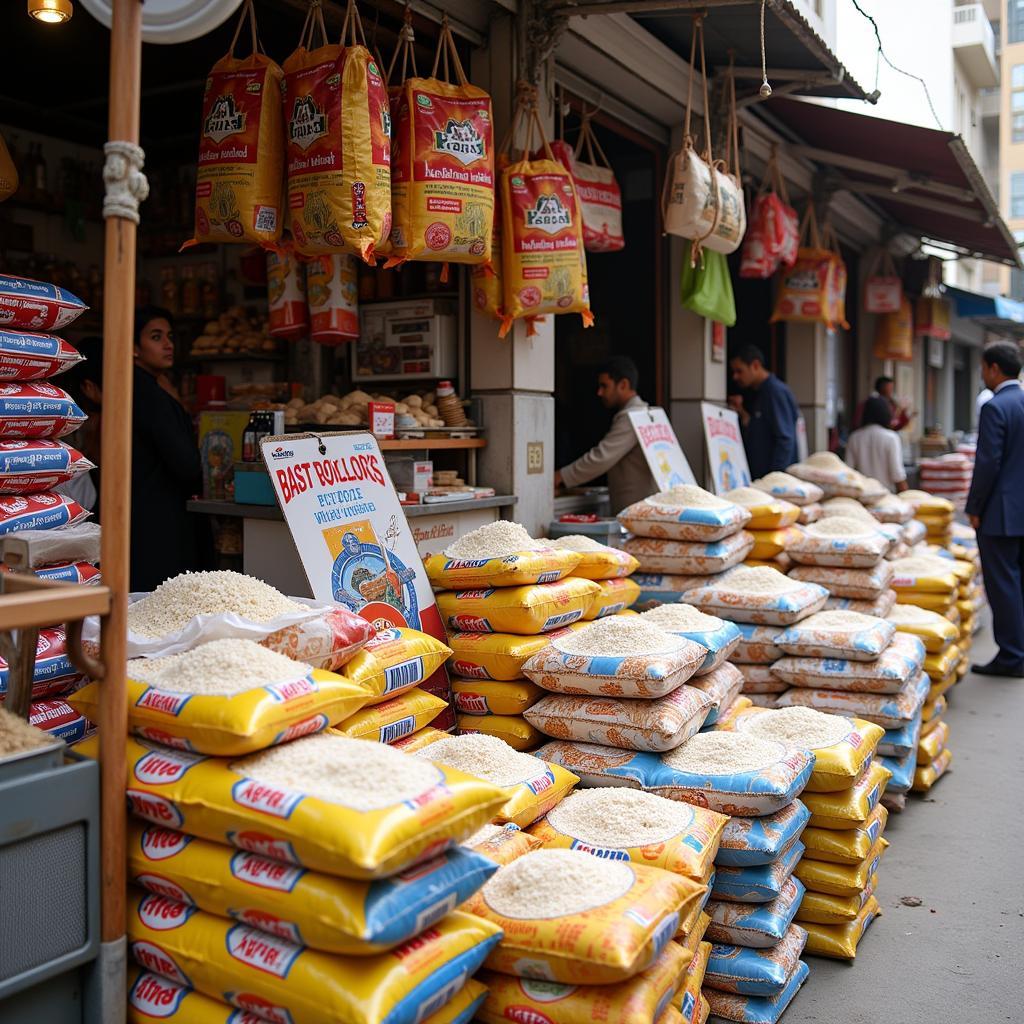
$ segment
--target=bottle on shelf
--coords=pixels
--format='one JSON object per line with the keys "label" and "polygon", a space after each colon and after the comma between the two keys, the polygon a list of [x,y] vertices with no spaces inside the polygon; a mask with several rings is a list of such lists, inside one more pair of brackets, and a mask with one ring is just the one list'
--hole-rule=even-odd
{"label": "bottle on shelf", "polygon": [[257,412],[252,412],[242,435],[242,461],[248,463],[256,462],[258,458],[257,431]]}

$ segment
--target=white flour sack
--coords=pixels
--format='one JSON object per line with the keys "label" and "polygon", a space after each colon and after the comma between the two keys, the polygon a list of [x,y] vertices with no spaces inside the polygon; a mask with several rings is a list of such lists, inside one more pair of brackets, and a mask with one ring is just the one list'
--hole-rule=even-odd
{"label": "white flour sack", "polygon": [[702,664],[707,653],[704,647],[685,638],[667,633],[635,616],[612,616],[595,622],[576,631],[559,637],[523,665],[523,674],[546,690],[569,694],[646,698],[651,699],[665,696],[687,681]]}
{"label": "white flour sack", "polygon": [[619,521],[632,533],[638,536],[708,543],[726,538],[740,530],[751,518],[750,512],[740,506],[716,496],[694,485],[679,485],[629,506],[618,514]]}
{"label": "white flour sack", "polygon": [[825,451],[813,453],[805,461],[789,466],[786,474],[817,485],[822,489],[826,498],[838,495],[859,497],[863,490],[862,482],[863,478],[833,453]]}
{"label": "white flour sack", "polygon": [[784,652],[775,643],[775,639],[783,632],[785,627],[749,624],[739,624],[740,638],[731,660],[736,664],[769,665],[784,656]]}
{"label": "white flour sack", "polygon": [[653,773],[644,780],[644,788],[659,795],[708,807],[726,814],[753,817],[773,814],[794,800],[806,786],[814,766],[814,755],[808,751],[789,749],[780,743],[736,732],[711,731],[699,733],[674,750],[663,755]]}
{"label": "white flour sack", "polygon": [[877,522],[845,514],[834,516],[828,516],[803,528],[803,534],[791,542],[787,551],[794,561],[801,564],[850,568],[871,568],[881,561],[891,544],[891,539],[881,531]]}
{"label": "white flour sack", "polygon": [[775,641],[787,654],[815,658],[840,658],[861,662],[873,662],[887,649],[895,634],[895,626],[883,619],[855,612],[834,610],[819,612],[789,627]]}
{"label": "white flour sack", "polygon": [[774,471],[753,482],[751,486],[775,497],[802,507],[820,502],[824,496],[824,491],[817,485],[785,472]]}
{"label": "white flour sack", "polygon": [[736,622],[764,625],[789,625],[821,609],[828,596],[828,591],[820,586],[791,579],[774,568],[765,566],[753,567],[739,566],[713,581],[685,593],[682,600],[710,614],[714,614]]}
{"label": "white flour sack", "polygon": [[791,578],[804,582],[816,583],[828,589],[831,596],[861,600],[872,601],[882,594],[889,588],[893,575],[892,565],[884,559],[874,567],[865,569],[846,569],[809,565],[797,565],[790,569],[788,574]]}
{"label": "white flour sack", "polygon": [[924,645],[917,637],[903,633],[897,633],[882,654],[870,662],[825,656],[817,657],[784,657],[772,665],[772,671],[779,678],[795,687],[827,689],[839,691],[884,694],[897,694],[911,678],[915,678],[922,669],[925,655]]}
{"label": "white flour sack", "polygon": [[568,794],[578,780],[576,776],[556,765],[546,763],[537,757],[516,751],[501,739],[481,734],[447,736],[414,752],[412,757],[457,769],[501,788],[508,796],[507,802],[494,817],[498,823],[511,823],[523,828],[545,814]]}
{"label": "white flour sack", "polygon": [[714,725],[718,720],[731,706],[740,694],[743,686],[743,675],[735,665],[726,662],[709,673],[691,680],[689,685],[707,695],[713,701],[707,715],[703,725],[708,726]]}
{"label": "white flour sack", "polygon": [[711,697],[685,684],[663,697],[652,700],[554,694],[544,697],[524,713],[526,720],[548,736],[633,750],[660,751],[672,749],[696,733],[704,723],[712,704]]}
{"label": "white flour sack", "polygon": [[693,607],[682,603],[658,605],[643,613],[642,617],[667,632],[677,634],[695,642],[706,648],[708,653],[695,675],[702,676],[712,672],[724,663],[734,651],[740,640],[740,630],[735,624],[715,616],[708,615]]}
{"label": "white flour sack", "polygon": [[722,572],[741,563],[754,547],[755,539],[748,531],[740,530],[729,537],[709,543],[663,539],[651,537],[635,537],[625,541],[624,550],[638,560],[641,572],[658,573],[709,575]]}
{"label": "white flour sack", "polygon": [[805,706],[833,714],[856,717],[875,724],[886,730],[899,729],[910,723],[920,711],[928,695],[931,683],[924,672],[909,680],[896,693],[858,692],[844,692],[831,689],[816,689],[794,686],[777,699],[777,707]]}

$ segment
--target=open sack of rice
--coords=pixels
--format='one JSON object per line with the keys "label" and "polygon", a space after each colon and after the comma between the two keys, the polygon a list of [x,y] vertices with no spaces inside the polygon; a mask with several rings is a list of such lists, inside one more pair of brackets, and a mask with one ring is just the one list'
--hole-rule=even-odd
{"label": "open sack of rice", "polygon": [[751,483],[751,487],[761,491],[772,497],[803,508],[821,502],[825,495],[823,489],[814,483],[785,472],[774,471]]}
{"label": "open sack of rice", "polygon": [[705,543],[721,540],[739,531],[752,518],[746,509],[693,485],[682,485],[658,493],[629,506],[618,514],[618,519],[628,531],[637,536]]}
{"label": "open sack of rice", "polygon": [[740,640],[740,630],[735,624],[716,616],[708,615],[689,605],[677,602],[658,606],[643,613],[641,617],[666,632],[678,635],[699,644],[708,651],[695,676],[703,676],[716,669],[730,657]]}
{"label": "open sack of rice", "polygon": [[883,559],[892,542],[879,528],[880,524],[863,520],[846,515],[826,517],[803,528],[802,534],[788,545],[787,552],[795,562],[802,564],[848,568],[871,568]]}
{"label": "open sack of rice", "polygon": [[684,594],[682,600],[709,614],[717,615],[735,622],[771,625],[788,625],[820,610],[828,597],[828,591],[818,585],[794,580],[770,567],[745,567],[741,566]]}

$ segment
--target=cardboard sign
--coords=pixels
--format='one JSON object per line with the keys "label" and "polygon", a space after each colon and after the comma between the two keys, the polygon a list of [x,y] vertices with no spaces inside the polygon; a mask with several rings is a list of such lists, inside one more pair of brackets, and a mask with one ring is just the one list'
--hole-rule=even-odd
{"label": "cardboard sign", "polygon": [[701,412],[707,448],[712,488],[717,495],[738,487],[750,485],[751,477],[743,445],[737,412],[709,403],[701,402]]}
{"label": "cardboard sign", "polygon": [[629,417],[641,448],[659,489],[663,491],[677,485],[696,484],[696,479],[664,410],[657,407],[651,407],[645,410],[630,411]]}
{"label": "cardboard sign", "polygon": [[[415,628],[446,642],[446,634],[413,535],[388,472],[376,438],[365,432],[279,435],[265,438],[260,448],[284,518],[295,543],[314,598],[344,605],[380,630],[395,626]],[[442,667],[423,687],[450,701],[447,676]]]}

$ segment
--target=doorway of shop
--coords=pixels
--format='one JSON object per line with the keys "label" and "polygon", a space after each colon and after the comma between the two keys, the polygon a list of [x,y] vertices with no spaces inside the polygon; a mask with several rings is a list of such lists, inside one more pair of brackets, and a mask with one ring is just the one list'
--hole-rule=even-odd
{"label": "doorway of shop", "polygon": [[[591,307],[596,321],[593,327],[585,330],[578,316],[557,316],[555,326],[556,363],[555,386],[556,466],[565,466],[598,443],[609,429],[612,414],[603,408],[596,394],[596,380],[601,367],[613,354],[632,357],[639,370],[639,393],[650,404],[664,404],[664,294],[662,277],[664,242],[661,232],[659,198],[663,169],[662,153],[654,141],[599,111],[590,124],[622,190],[624,250],[610,253],[586,253]],[[579,134],[580,106],[574,105],[565,120],[565,136],[572,145]]]}

